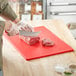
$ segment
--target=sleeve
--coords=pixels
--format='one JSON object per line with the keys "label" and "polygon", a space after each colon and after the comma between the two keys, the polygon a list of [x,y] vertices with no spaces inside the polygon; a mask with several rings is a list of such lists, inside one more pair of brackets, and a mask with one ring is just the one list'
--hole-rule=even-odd
{"label": "sleeve", "polygon": [[2,37],[4,29],[5,23],[4,21],[0,21],[0,69],[2,69],[2,63],[3,65],[2,56]]}
{"label": "sleeve", "polygon": [[3,34],[4,29],[5,25],[5,22],[4,21],[0,21],[0,38]]}
{"label": "sleeve", "polygon": [[13,21],[17,18],[17,16],[9,4],[7,0],[0,0],[0,14],[3,18]]}

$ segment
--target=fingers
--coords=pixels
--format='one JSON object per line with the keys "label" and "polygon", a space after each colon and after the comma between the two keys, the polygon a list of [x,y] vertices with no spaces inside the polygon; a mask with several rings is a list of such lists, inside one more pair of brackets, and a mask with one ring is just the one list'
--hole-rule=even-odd
{"label": "fingers", "polygon": [[21,27],[20,30],[23,30],[28,32],[32,32],[32,28],[27,24],[27,25]]}
{"label": "fingers", "polygon": [[17,23],[17,25],[19,29],[19,30],[23,30],[28,32],[32,32],[33,30],[33,29],[30,24],[27,23],[23,21],[19,21],[21,22]]}
{"label": "fingers", "polygon": [[31,26],[27,24],[26,26],[29,32],[32,32],[32,30]]}

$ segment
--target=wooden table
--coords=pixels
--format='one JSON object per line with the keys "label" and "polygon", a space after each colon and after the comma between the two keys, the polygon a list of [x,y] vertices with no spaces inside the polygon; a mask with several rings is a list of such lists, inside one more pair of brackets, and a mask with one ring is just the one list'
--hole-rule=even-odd
{"label": "wooden table", "polygon": [[3,42],[4,40],[3,45],[3,62],[4,76],[62,76],[56,73],[54,68],[55,68],[56,65],[59,65],[66,66],[72,63],[75,63],[76,65],[76,52],[75,52],[76,50],[76,39],[75,41],[73,37],[72,36],[72,35],[66,26],[63,21],[57,20],[42,20],[44,21],[40,20],[42,21],[29,21],[29,23],[30,23],[34,26],[44,26],[50,30],[54,33],[60,38],[63,40],[73,48],[74,48],[75,51],[73,52],[66,53],[52,56],[47,57],[33,60],[29,61],[24,60],[24,59],[11,44],[11,43],[7,41],[5,37],[3,37]]}

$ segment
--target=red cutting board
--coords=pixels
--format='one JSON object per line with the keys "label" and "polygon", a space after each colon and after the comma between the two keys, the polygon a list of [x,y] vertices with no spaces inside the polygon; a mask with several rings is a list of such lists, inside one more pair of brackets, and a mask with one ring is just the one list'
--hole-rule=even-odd
{"label": "red cutting board", "polygon": [[19,38],[18,34],[17,36],[10,36],[12,37],[7,36],[6,32],[4,35],[12,44],[18,51],[18,53],[19,51],[21,55],[27,60],[35,59],[45,57],[59,54],[68,52],[72,52],[74,50],[72,48],[60,39],[50,31],[43,26],[39,27],[37,27],[36,26],[35,31],[41,31],[40,35],[39,35],[41,39],[46,38],[48,38],[54,41],[55,43],[56,44],[52,47],[43,47],[41,44],[41,40],[39,44],[38,42],[36,45],[31,46],[25,43],[23,40],[19,39]]}

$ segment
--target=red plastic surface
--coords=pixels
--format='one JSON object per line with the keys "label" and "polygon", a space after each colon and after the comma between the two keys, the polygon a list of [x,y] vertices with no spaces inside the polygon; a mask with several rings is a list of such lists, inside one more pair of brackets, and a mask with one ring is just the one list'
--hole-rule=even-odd
{"label": "red plastic surface", "polygon": [[31,46],[25,43],[23,40],[19,39],[19,38],[18,34],[17,36],[10,36],[12,37],[7,36],[6,32],[4,35],[11,43],[12,43],[15,48],[17,48],[18,52],[20,52],[23,57],[27,60],[35,59],[45,57],[59,54],[68,52],[72,52],[74,50],[72,48],[61,40],[55,35],[43,26],[39,27],[37,27],[36,26],[35,31],[41,31],[40,35],[39,35],[41,39],[46,38],[48,38],[54,41],[55,43],[56,44],[52,47],[43,47],[41,44],[41,40],[39,44],[38,42],[36,45]]}

